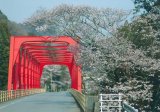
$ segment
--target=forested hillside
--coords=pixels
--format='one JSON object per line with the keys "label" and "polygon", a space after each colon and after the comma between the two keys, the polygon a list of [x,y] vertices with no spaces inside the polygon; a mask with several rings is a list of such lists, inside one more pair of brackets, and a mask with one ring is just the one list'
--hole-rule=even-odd
{"label": "forested hillside", "polygon": [[7,83],[8,71],[9,53],[9,41],[10,35],[28,35],[27,31],[24,25],[23,24],[19,24],[11,21],[9,20],[8,20],[7,16],[0,11],[0,90],[8,89],[5,87],[7,87]]}
{"label": "forested hillside", "polygon": [[6,89],[8,72],[8,65],[9,49],[9,37],[10,35],[8,27],[8,20],[6,16],[0,11],[0,89],[3,90],[1,89]]}

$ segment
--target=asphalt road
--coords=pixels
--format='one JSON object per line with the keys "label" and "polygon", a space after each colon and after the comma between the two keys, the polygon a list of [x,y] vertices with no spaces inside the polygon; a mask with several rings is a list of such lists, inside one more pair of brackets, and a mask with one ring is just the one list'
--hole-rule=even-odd
{"label": "asphalt road", "polygon": [[70,94],[69,92],[47,92],[49,93],[45,93],[29,96],[25,97],[15,100],[14,100],[0,104],[0,112],[81,112],[80,109],[76,103],[74,99]]}

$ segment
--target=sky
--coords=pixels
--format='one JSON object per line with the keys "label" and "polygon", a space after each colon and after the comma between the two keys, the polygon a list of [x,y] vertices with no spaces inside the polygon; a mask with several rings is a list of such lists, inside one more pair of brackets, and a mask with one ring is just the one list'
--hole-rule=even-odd
{"label": "sky", "polygon": [[0,10],[7,16],[9,20],[14,21],[18,23],[22,23],[23,22],[33,14],[37,9],[42,8],[51,9],[61,4],[77,5],[94,6],[92,7],[103,8],[118,8],[126,10],[130,10],[134,8],[134,5],[132,0],[0,0]]}

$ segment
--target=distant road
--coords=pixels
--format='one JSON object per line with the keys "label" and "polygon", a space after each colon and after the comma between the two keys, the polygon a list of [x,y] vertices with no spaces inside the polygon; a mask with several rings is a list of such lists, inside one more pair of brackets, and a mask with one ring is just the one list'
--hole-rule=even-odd
{"label": "distant road", "polygon": [[46,93],[45,93],[29,96],[19,99],[3,103],[4,104],[0,104],[0,112],[81,112],[80,109],[76,103],[74,99],[70,94],[69,92],[50,92]]}

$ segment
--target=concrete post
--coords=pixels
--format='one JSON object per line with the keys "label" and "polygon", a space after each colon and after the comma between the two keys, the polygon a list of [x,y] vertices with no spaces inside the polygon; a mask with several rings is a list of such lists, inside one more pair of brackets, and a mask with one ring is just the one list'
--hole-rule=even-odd
{"label": "concrete post", "polygon": [[98,96],[86,96],[86,110],[85,108],[86,112],[94,112],[95,106],[95,105],[98,101]]}

